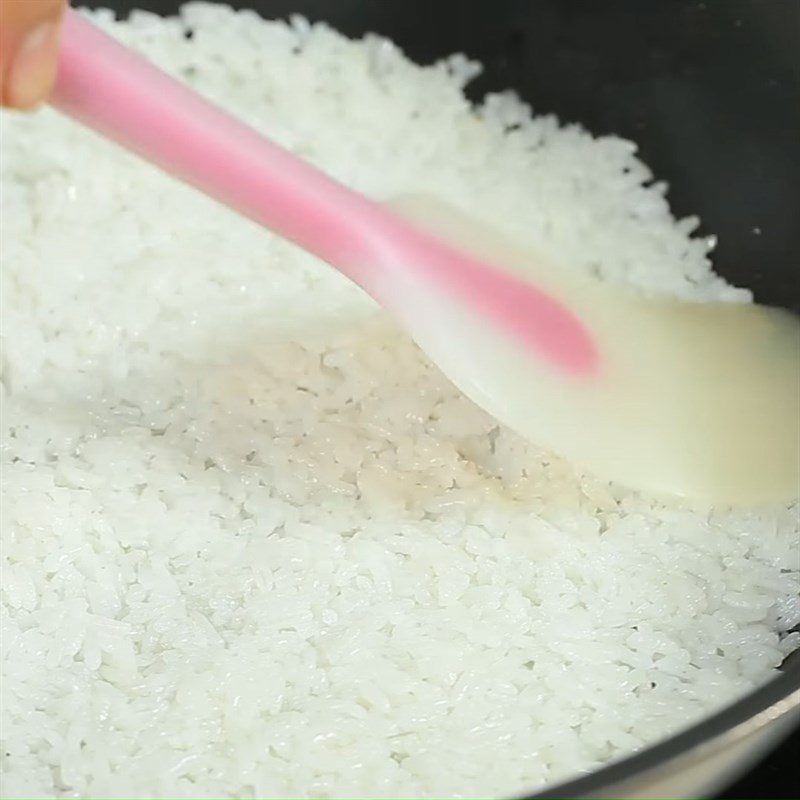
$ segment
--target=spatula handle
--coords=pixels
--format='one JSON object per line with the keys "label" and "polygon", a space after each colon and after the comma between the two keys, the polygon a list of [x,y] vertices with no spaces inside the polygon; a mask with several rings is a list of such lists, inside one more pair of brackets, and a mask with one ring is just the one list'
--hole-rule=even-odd
{"label": "spatula handle", "polygon": [[[463,302],[526,345],[536,348],[548,359],[571,372],[590,373],[596,365],[596,351],[590,335],[570,310],[533,286],[453,248],[367,198],[352,191],[232,117],[117,42],[70,9],[64,21],[57,79],[52,102],[56,108],[135,152],[179,178],[322,258],[366,289],[414,330],[415,300],[435,287]],[[420,279],[410,296],[398,298],[398,287],[410,277]]]}
{"label": "spatula handle", "polygon": [[[365,220],[378,224],[382,211],[378,205],[344,187],[234,118],[110,37],[70,8],[64,20],[57,79],[51,103],[61,111],[142,156],[177,177],[289,239],[343,270],[365,261],[369,228]],[[364,276],[349,275],[358,281]]]}

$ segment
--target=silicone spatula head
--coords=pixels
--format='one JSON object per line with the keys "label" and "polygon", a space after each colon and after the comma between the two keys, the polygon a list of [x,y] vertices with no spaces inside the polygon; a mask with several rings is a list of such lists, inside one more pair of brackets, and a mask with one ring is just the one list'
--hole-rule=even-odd
{"label": "silicone spatula head", "polygon": [[[475,256],[506,269],[563,302],[580,319],[596,349],[594,369],[571,373],[519,344],[496,326],[478,321],[472,309],[444,294],[418,296],[414,316],[405,321],[423,348],[467,395],[522,435],[550,448],[600,475],[639,489],[734,505],[793,501],[800,493],[800,320],[790,312],[750,304],[688,303],[640,296],[625,288],[605,285],[554,265],[479,222],[428,196],[400,198],[392,205],[404,215]],[[420,307],[424,302],[435,307],[439,316],[432,322],[432,310]]]}

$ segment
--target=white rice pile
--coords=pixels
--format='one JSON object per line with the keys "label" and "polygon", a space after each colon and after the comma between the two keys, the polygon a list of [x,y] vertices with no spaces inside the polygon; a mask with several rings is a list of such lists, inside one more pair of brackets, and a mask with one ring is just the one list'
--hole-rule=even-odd
{"label": "white rice pile", "polygon": [[[2,772],[5,797],[511,796],[620,757],[705,715],[767,679],[800,636],[783,634],[800,620],[797,507],[747,511],[667,506],[591,477],[512,434],[464,399],[370,301],[330,269],[47,110],[2,118],[3,397]],[[490,96],[476,112],[461,91],[477,68],[460,55],[428,68],[414,65],[385,40],[350,41],[321,24],[269,22],[213,4],[189,4],[176,20],[136,12],[126,24],[97,13],[106,28],[291,149],[372,196],[431,191],[557,258],[615,281],[689,298],[747,299],[710,272],[707,242],[691,238],[694,220],[676,221],[631,143],[537,117],[513,95]]]}

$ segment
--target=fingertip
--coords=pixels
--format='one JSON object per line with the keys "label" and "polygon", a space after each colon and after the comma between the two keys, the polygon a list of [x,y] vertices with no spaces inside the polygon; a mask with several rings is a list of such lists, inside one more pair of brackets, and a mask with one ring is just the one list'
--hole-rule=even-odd
{"label": "fingertip", "polygon": [[59,24],[55,21],[44,21],[27,33],[18,47],[6,72],[3,90],[3,101],[5,105],[21,110],[32,109],[47,99],[54,85],[57,69]]}

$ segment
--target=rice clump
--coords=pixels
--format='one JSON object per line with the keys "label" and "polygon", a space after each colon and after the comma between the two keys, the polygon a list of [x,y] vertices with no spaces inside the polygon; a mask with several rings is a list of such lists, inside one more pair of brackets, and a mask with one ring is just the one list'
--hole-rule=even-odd
{"label": "rice clump", "polygon": [[[584,474],[499,425],[459,394],[374,304],[331,269],[48,110],[33,116],[2,116],[3,267],[2,778],[5,797],[513,796],[630,753],[699,718],[766,680],[798,641],[798,521],[797,506],[736,512],[655,501]],[[461,55],[421,68],[377,36],[352,42],[324,25],[262,21],[251,13],[195,2],[171,20],[139,12],[123,23],[102,11],[92,15],[103,27],[286,146],[357,189],[379,198],[410,192],[431,192],[543,251],[609,281],[685,298],[748,301],[711,272],[707,241],[692,237],[696,219],[676,220],[631,143],[537,116],[511,94],[491,95],[475,110],[461,91],[477,68]]]}

